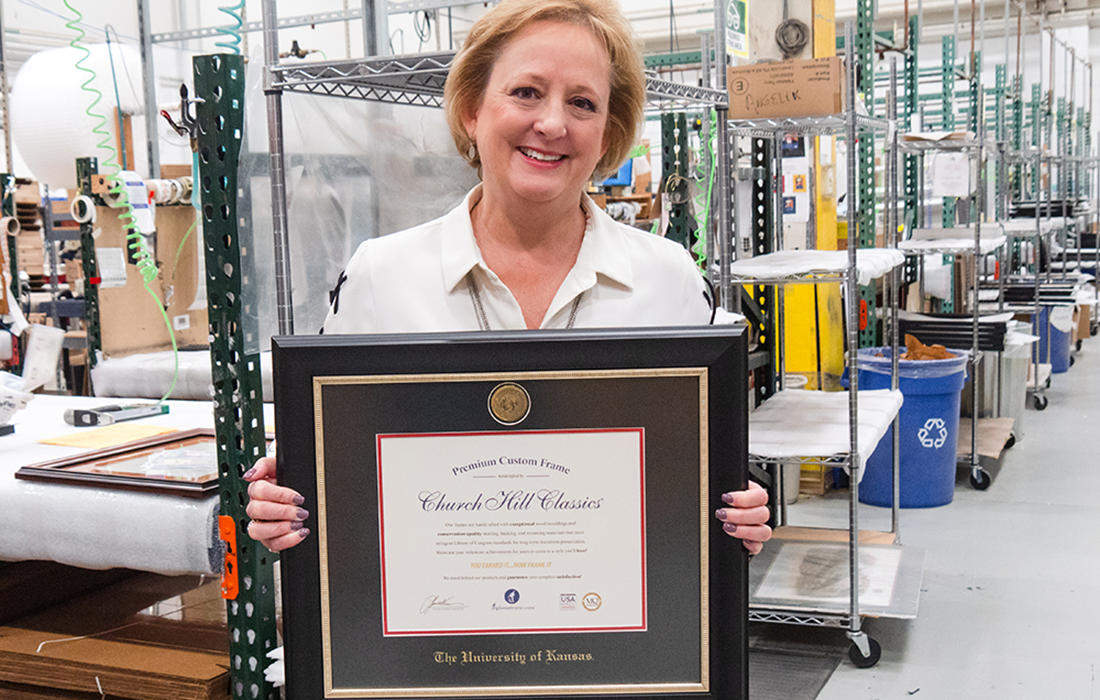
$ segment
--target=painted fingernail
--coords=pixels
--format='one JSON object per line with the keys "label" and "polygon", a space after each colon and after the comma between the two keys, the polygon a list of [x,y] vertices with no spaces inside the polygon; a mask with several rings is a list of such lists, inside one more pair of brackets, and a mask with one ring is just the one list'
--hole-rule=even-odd
{"label": "painted fingernail", "polygon": [[310,531],[306,528],[302,528],[304,529],[298,530],[300,539],[304,539],[305,537],[309,535]]}
{"label": "painted fingernail", "polygon": [[723,493],[722,496],[722,500],[726,503],[732,505],[734,504],[734,495],[731,493]]}
{"label": "painted fingernail", "polygon": [[298,509],[296,515],[298,520],[303,521],[309,517],[309,511],[302,509]]}
{"label": "painted fingernail", "polygon": [[255,468],[253,468],[248,470],[248,471],[244,473],[242,478],[246,479],[246,480],[251,478],[255,473],[256,472]]}
{"label": "painted fingernail", "polygon": [[715,517],[720,520],[725,520],[726,514],[726,509],[718,509],[715,513]]}
{"label": "painted fingernail", "polygon": [[303,496],[299,495],[295,495],[292,501],[294,505],[300,505],[304,504],[305,500]]}
{"label": "painted fingernail", "polygon": [[298,521],[291,523],[290,528],[292,531],[296,531],[302,529],[305,523]]}
{"label": "painted fingernail", "polygon": [[737,529],[737,525],[730,523],[724,523],[723,526],[724,531],[730,534],[736,533]]}

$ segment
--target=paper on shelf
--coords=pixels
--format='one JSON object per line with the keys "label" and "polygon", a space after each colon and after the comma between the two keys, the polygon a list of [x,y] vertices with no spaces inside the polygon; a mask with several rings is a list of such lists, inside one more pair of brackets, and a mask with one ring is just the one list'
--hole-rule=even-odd
{"label": "paper on shelf", "polygon": [[[848,269],[848,253],[844,251],[798,250],[789,250],[736,261],[730,265],[730,273],[738,278],[775,279],[792,278],[806,274],[841,273]],[[891,249],[870,248],[857,250],[857,274],[859,283],[864,286],[904,261],[904,254],[897,250]]]}
{"label": "paper on shelf", "polygon": [[925,141],[930,142],[953,141],[971,139],[975,138],[975,133],[967,131],[922,131],[920,132],[911,132],[905,133],[902,137],[903,141],[920,142]]}
{"label": "paper on shelf", "polygon": [[970,166],[968,153],[938,153],[933,156],[931,166],[932,191],[935,197],[968,197],[970,193]]}
{"label": "paper on shelf", "polygon": [[56,375],[59,356],[61,351],[65,333],[63,329],[43,325],[33,324],[31,328],[22,374],[24,381],[22,389],[27,392],[32,392],[50,382]]}
{"label": "paper on shelf", "polygon": [[[780,458],[827,457],[851,453],[848,420],[848,392],[797,391],[780,391],[749,415],[749,454],[761,458]],[[903,399],[901,391],[883,390],[858,391],[858,449],[861,463],[865,463],[889,428],[902,405]]]}

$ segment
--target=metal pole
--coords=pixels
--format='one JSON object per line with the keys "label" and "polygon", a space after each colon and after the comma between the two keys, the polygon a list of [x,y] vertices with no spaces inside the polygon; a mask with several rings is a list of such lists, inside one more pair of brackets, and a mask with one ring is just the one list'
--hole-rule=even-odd
{"label": "metal pole", "polygon": [[364,48],[367,56],[383,56],[391,54],[389,38],[387,0],[363,0],[364,36]]}
{"label": "metal pole", "polygon": [[[740,312],[740,293],[735,294],[731,281],[729,267],[739,246],[739,233],[733,217],[736,211],[736,178],[731,178],[731,171],[737,169],[737,137],[730,138],[728,128],[728,107],[718,107],[716,120],[717,166],[715,186],[720,199],[717,205],[717,222],[720,300],[724,308],[734,312]],[[714,2],[716,87],[721,92],[726,92],[728,58],[727,54],[725,2]]]}
{"label": "metal pole", "polygon": [[[1033,327],[1033,335],[1039,336],[1039,325],[1041,309],[1039,302],[1041,266],[1042,224],[1040,213],[1040,203],[1042,195],[1042,173],[1043,153],[1045,146],[1045,136],[1042,97],[1045,93],[1043,89],[1043,59],[1042,40],[1044,27],[1042,14],[1040,15],[1038,37],[1039,41],[1038,66],[1040,103],[1037,112],[1038,120],[1032,127],[1038,132],[1036,162],[1036,200],[1035,205],[1036,235],[1033,247],[1034,272]],[[1039,347],[1037,343],[1033,353],[1034,361],[1034,389],[1036,397],[1041,396],[1039,376],[1040,372],[1040,358]]]}
{"label": "metal pole", "polygon": [[274,86],[274,69],[278,64],[278,57],[277,0],[263,0],[262,11],[265,54],[264,90],[266,99],[270,157],[271,199],[276,275],[276,298],[279,334],[290,335],[294,334],[292,292],[284,160],[282,90]]}
{"label": "metal pole", "polygon": [[785,244],[783,213],[783,190],[782,143],[784,135],[777,131],[772,138],[774,167],[772,181],[775,210],[773,236],[773,251],[779,251],[784,250]]}
{"label": "metal pole", "polygon": [[[149,0],[138,0],[137,8],[140,38],[140,53],[143,69],[144,102],[149,178],[160,178],[160,168],[156,89],[151,27],[149,22],[150,14]],[[7,110],[5,106],[5,123],[7,120]],[[5,86],[5,100],[7,91]]]}
{"label": "metal pole", "polygon": [[[712,287],[715,288],[715,270],[713,266],[716,252],[716,223],[714,215],[708,215],[706,219],[705,244],[705,274]],[[704,160],[708,179],[716,179],[716,160],[709,146],[711,139],[711,126],[709,117],[702,122],[701,139],[704,146]],[[711,35],[703,32],[700,36],[701,44],[702,74],[703,87],[712,87],[711,42]],[[714,212],[716,203],[721,202],[720,193],[712,192],[710,198],[706,205],[709,212]],[[721,293],[714,303],[721,303]],[[721,145],[716,142],[716,146],[720,151]]]}
{"label": "metal pole", "polygon": [[[979,300],[980,291],[981,229],[985,190],[984,183],[979,174],[975,199],[976,216],[972,217],[974,222],[974,249],[972,263],[972,295],[971,299],[972,311],[971,384],[971,478],[974,483],[982,482],[979,456],[977,450],[977,438],[979,414],[979,394],[982,383],[978,371],[980,315]],[[977,149],[977,166],[982,169],[985,135],[984,112],[984,92],[979,91],[976,97],[978,109],[976,117]]]}
{"label": "metal pole", "polygon": [[[856,230],[858,206],[872,206],[871,202],[856,202],[858,191],[857,173],[858,163],[856,112],[856,89],[848,89],[846,97],[846,117],[848,201],[847,215],[848,231],[848,273],[845,281],[847,298],[847,362],[849,377],[849,434],[850,442],[849,465],[850,470],[849,541],[850,626],[847,636],[866,653],[867,639],[861,628],[859,609],[859,536],[858,517],[859,505],[858,494],[861,465],[858,447],[858,356],[859,308],[860,298],[856,273],[858,238]],[[851,21],[845,26],[845,55],[849,86],[856,86],[856,67],[859,59],[855,46],[855,28]]]}
{"label": "metal pole", "polygon": [[[886,191],[887,219],[886,245],[891,248],[897,247],[898,225],[898,209],[897,205],[898,175],[897,161],[898,147],[898,130],[893,128],[887,147],[887,186]],[[898,281],[895,267],[887,275],[887,290],[890,313],[891,373],[891,389],[897,391],[899,387],[899,358]],[[900,543],[900,416],[895,415],[892,428],[892,457],[893,487],[891,515],[891,531],[895,536],[895,543]],[[890,84],[888,94],[889,111],[888,116],[890,123],[897,124],[897,58],[892,56],[890,64]]]}
{"label": "metal pole", "polygon": [[7,173],[13,174],[14,170],[9,109],[9,92],[5,66],[4,45],[5,41],[3,17],[3,2],[0,0],[0,101],[3,112],[3,118],[4,144],[6,157]]}

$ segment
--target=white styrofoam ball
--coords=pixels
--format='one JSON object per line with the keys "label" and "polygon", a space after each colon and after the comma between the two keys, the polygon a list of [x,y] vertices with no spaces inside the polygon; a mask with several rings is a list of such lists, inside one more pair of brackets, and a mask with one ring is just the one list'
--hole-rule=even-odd
{"label": "white styrofoam ball", "polygon": [[[34,178],[52,188],[76,188],[75,159],[82,157],[99,158],[101,173],[111,154],[108,150],[95,147],[103,139],[92,132],[99,121],[86,113],[96,96],[81,87],[91,76],[75,66],[85,53],[69,46],[36,53],[25,62],[15,79],[10,100],[12,136]],[[96,76],[89,85],[103,94],[92,110],[106,118],[101,129],[111,135],[109,145],[115,147],[117,130],[115,84],[112,80],[111,57],[122,110],[129,113],[144,112],[143,101],[139,95],[142,83],[142,64],[137,49],[113,42],[109,55],[106,43],[87,46],[89,53],[82,66],[95,71]],[[117,164],[121,161],[116,153],[112,161]]]}

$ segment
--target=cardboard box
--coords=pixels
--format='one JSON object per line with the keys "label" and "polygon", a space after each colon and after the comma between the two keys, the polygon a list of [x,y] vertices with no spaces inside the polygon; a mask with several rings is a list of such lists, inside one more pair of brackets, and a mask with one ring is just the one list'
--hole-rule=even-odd
{"label": "cardboard box", "polygon": [[836,56],[805,60],[795,60],[728,68],[729,114],[730,119],[751,119],[822,116],[840,113],[844,108],[845,83],[843,60]]}
{"label": "cardboard box", "polygon": [[824,495],[834,487],[833,467],[822,465],[801,465],[798,492],[802,494],[819,496]]}
{"label": "cardboard box", "polygon": [[[60,698],[66,700],[93,700],[104,697],[137,700],[229,700],[230,663],[224,601],[220,599],[220,582],[192,577],[141,574],[46,608],[0,627],[0,698]],[[54,583],[47,579],[38,586]]]}
{"label": "cardboard box", "polygon": [[[197,213],[191,206],[161,206],[156,208],[157,230],[155,256],[159,264],[159,274],[150,286],[161,300],[168,300],[167,314],[173,325],[178,346],[182,349],[208,346],[209,329],[205,298],[199,300],[198,308],[191,308],[199,289],[198,237],[200,233],[197,226],[181,250],[181,244]],[[153,352],[171,349],[171,341],[161,313],[155,300],[146,292],[140,271],[133,264],[125,263],[126,283],[120,287],[101,286],[99,291],[102,350],[106,357],[122,357],[136,353]],[[116,210],[97,206],[97,220],[100,234],[95,242],[101,275],[108,258],[122,261],[127,242]]]}

